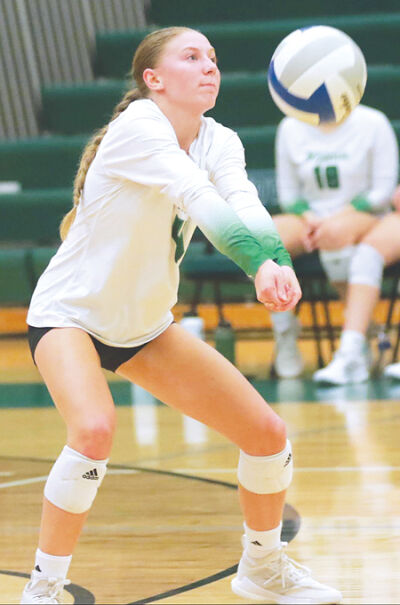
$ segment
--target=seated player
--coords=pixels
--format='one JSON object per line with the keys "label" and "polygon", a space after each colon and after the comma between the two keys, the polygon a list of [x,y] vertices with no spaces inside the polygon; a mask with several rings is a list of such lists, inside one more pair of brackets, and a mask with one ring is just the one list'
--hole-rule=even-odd
{"label": "seated player", "polygon": [[[365,381],[369,375],[369,361],[366,334],[372,313],[379,296],[384,266],[396,260],[395,239],[392,220],[384,217],[390,210],[390,203],[398,178],[398,150],[395,134],[386,116],[376,109],[360,105],[342,123],[315,127],[291,118],[284,118],[278,128],[276,143],[276,163],[278,198],[285,213],[275,216],[274,220],[285,246],[293,257],[318,250],[321,262],[329,280],[336,288],[345,304],[345,323],[336,357],[327,367],[317,371],[314,375],[315,381],[342,384]],[[303,371],[303,361],[296,341],[300,326],[291,311],[272,315],[276,344],[275,369],[280,377],[295,377]],[[385,250],[373,244],[378,240],[389,244]]]}

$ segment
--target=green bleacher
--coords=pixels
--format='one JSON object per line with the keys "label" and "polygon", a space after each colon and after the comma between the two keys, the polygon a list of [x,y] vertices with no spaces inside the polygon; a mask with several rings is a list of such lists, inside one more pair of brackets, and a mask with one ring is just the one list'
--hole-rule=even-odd
{"label": "green bleacher", "polygon": [[[151,0],[149,14],[149,20],[162,26],[173,25],[185,25],[189,23],[206,24],[220,22],[244,22],[254,20],[278,20],[286,18],[309,18],[339,15],[374,13],[378,10],[376,0],[338,0],[329,3],[318,0],[306,0],[302,2],[298,0],[250,0],[246,3],[241,0],[203,0],[197,3],[186,0]],[[380,0],[378,5],[380,10],[387,13],[398,13],[400,9],[398,0]]]}
{"label": "green bleacher", "polygon": [[[91,131],[104,125],[110,118],[113,108],[127,89],[126,82],[113,80],[99,84],[95,82],[77,86],[54,87],[43,89],[43,109],[42,126],[44,130],[54,133],[72,135]],[[232,74],[227,74],[223,77],[216,107],[207,114],[228,126],[235,129],[252,126],[256,127],[277,124],[282,118],[282,114],[273,102],[268,91],[265,71],[250,73],[243,72]],[[398,66],[370,66],[367,85],[363,101],[367,105],[378,107],[391,119],[400,118],[399,100],[400,96],[400,65]]]}
{"label": "green bleacher", "polygon": [[[239,23],[206,24],[198,28],[205,34],[216,49],[219,65],[222,72],[253,72],[267,69],[269,60],[280,41],[293,30],[317,23],[336,27],[343,30],[355,40],[363,50],[368,65],[399,64],[395,50],[397,46],[400,21],[400,13],[387,14],[375,12],[375,14],[361,15],[333,16],[316,19],[312,17],[274,21],[247,21]],[[104,32],[97,35],[96,46],[96,73],[99,78],[125,78],[130,71],[132,59],[135,49],[146,34],[156,28],[155,26],[141,31]],[[186,25],[192,25],[192,21],[187,21]],[[246,4],[251,5],[253,0]]]}
{"label": "green bleacher", "polygon": [[[26,305],[35,282],[58,244],[58,227],[61,217],[71,206],[73,180],[82,150],[92,131],[106,123],[128,84],[127,77],[135,48],[149,30],[168,25],[187,25],[197,27],[207,35],[216,49],[222,74],[221,91],[216,107],[208,114],[237,131],[245,147],[249,175],[258,188],[261,199],[272,213],[277,210],[274,177],[274,142],[277,124],[283,117],[272,101],[266,84],[266,71],[272,52],[283,37],[295,28],[318,23],[339,27],[353,37],[364,51],[368,64],[368,82],[363,102],[383,110],[391,120],[400,142],[400,56],[397,51],[400,26],[400,2],[396,0],[355,0],[351,2],[340,0],[329,5],[316,0],[301,2],[297,0],[255,0],[245,3],[241,0],[203,0],[200,4],[184,0],[152,0],[148,14],[149,26],[146,30],[107,32],[99,32],[96,37],[96,52],[93,60],[96,78],[94,82],[46,87],[42,90],[41,136],[30,139],[0,142],[0,181],[17,181],[21,187],[19,194],[0,194],[0,281],[9,287],[0,289],[0,303]],[[203,270],[210,275],[210,266],[222,276],[239,275],[230,260],[214,256],[210,259],[210,248],[197,244],[183,265],[183,272],[189,275],[203,263]],[[308,263],[308,270],[312,273],[317,267]],[[299,271],[308,271],[299,260]]]}

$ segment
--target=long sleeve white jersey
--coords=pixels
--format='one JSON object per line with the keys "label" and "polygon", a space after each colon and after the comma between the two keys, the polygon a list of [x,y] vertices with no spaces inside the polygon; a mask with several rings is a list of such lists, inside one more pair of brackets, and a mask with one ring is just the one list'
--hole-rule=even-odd
{"label": "long sleeve white jersey", "polygon": [[300,213],[308,208],[318,215],[324,217],[329,216],[351,203],[358,209],[377,213],[385,212],[390,206],[390,201],[397,182],[398,174],[398,148],[395,134],[389,121],[383,113],[375,109],[361,105],[356,107],[345,122],[330,132],[325,132],[318,128],[291,118],[284,118],[278,128],[276,142],[276,156],[277,186],[279,202],[284,211],[292,211]]}
{"label": "long sleeve white jersey", "polygon": [[254,276],[259,266],[268,258],[274,258],[280,264],[291,264],[270,217],[258,198],[257,191],[246,175],[243,147],[236,133],[208,118],[202,118],[200,130],[188,154],[180,148],[172,125],[153,100],[144,99],[133,102],[110,124],[87,174],[82,197],[75,220],[66,238],[40,278],[32,298],[27,319],[28,324],[39,327],[81,327],[106,344],[125,347],[143,344],[159,335],[173,320],[171,309],[176,302],[179,283],[179,263],[197,225],[216,247],[235,261],[249,276]]}

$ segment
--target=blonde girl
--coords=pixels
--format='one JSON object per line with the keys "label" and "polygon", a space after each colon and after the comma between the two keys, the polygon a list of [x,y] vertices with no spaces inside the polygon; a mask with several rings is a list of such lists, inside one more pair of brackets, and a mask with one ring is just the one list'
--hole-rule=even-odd
{"label": "blonde girl", "polygon": [[50,473],[45,487],[40,537],[32,576],[23,593],[21,603],[60,603],[71,556],[92,503],[105,474],[115,427],[115,409],[102,366],[150,391],[156,398],[217,430],[237,445],[241,452],[238,471],[240,500],[245,520],[245,549],[232,590],[246,598],[294,599],[298,602],[335,603],[341,594],[313,580],[307,571],[294,564],[284,553],[280,535],[285,492],[292,476],[292,455],[284,424],[236,368],[214,350],[173,322],[171,310],[177,299],[179,265],[196,225],[218,249],[231,258],[253,279],[258,299],[273,311],[292,309],[302,295],[288,255],[245,172],[243,149],[236,134],[202,114],[214,106],[221,81],[214,49],[204,35],[188,28],[170,28],[153,32],[138,47],[132,65],[137,88],[126,94],[109,124],[91,142],[85,152],[76,178],[73,210],[65,219],[60,230],[64,241],[38,283],[29,309],[28,320],[32,355],[67,427],[67,442]]}

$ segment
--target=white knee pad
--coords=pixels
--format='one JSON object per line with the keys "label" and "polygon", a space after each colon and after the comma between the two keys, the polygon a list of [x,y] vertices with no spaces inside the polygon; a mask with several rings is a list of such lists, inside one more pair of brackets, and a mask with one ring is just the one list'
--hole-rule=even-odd
{"label": "white knee pad", "polygon": [[352,258],[355,251],[355,246],[347,246],[337,250],[319,250],[319,257],[324,270],[330,282],[347,282]]}
{"label": "white knee pad", "polygon": [[82,513],[89,510],[105,475],[108,459],[104,460],[95,460],[88,458],[67,446],[65,446],[51,470],[46,483],[44,493],[45,497],[53,504],[61,509],[71,513]]}
{"label": "white knee pad", "polygon": [[354,284],[362,284],[380,288],[381,286],[384,267],[384,259],[380,253],[371,245],[362,243],[357,246],[350,264],[349,277],[349,283]]}
{"label": "white knee pad", "polygon": [[240,484],[246,489],[251,492],[259,494],[268,494],[277,493],[287,489],[291,482],[293,471],[293,466],[291,445],[288,439],[285,449],[277,454],[269,456],[254,456],[247,454],[241,450],[240,453],[238,469],[238,479]]}

